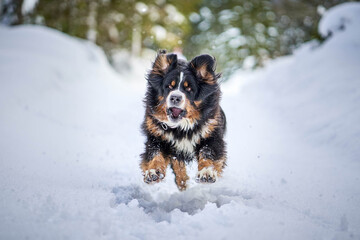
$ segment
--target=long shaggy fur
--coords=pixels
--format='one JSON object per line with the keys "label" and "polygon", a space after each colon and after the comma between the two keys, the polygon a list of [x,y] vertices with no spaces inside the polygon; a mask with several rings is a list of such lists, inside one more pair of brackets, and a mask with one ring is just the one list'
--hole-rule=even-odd
{"label": "long shaggy fur", "polygon": [[[213,182],[220,176],[226,161],[226,147],[223,139],[226,128],[226,120],[225,115],[219,104],[221,93],[218,82],[221,75],[215,72],[215,59],[209,55],[201,55],[188,62],[178,59],[176,54],[167,54],[165,50],[160,50],[146,79],[148,80],[146,95],[144,100],[146,109],[142,129],[147,138],[144,152],[141,156],[141,166],[144,176],[144,181],[148,183],[158,182],[164,178],[167,164],[171,163],[174,172],[176,176],[176,183],[180,190],[186,189],[186,182],[188,178],[184,169],[180,169],[179,166],[185,166],[184,162],[195,160],[199,161],[199,172],[197,177],[200,182]],[[201,164],[202,168],[200,170],[200,162],[207,164]]]}

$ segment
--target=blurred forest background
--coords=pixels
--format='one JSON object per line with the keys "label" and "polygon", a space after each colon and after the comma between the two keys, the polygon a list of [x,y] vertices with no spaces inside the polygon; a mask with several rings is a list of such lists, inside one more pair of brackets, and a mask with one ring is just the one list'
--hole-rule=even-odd
{"label": "blurred forest background", "polygon": [[180,1],[170,0],[146,0],[140,1],[124,0],[0,0],[0,23],[7,25],[32,24],[43,25],[57,29],[67,34],[92,41],[103,48],[110,62],[114,62],[114,55],[120,51],[126,51],[134,57],[141,57],[149,49],[155,50],[164,48],[170,51],[182,52],[187,58],[191,58],[200,53],[208,53],[216,57],[218,61],[218,70],[223,71],[225,79],[234,69],[244,68],[248,69],[262,66],[267,60],[292,53],[294,49],[302,43],[314,39],[322,40],[317,31],[317,25],[322,13],[330,7],[346,1],[342,0],[208,0],[184,0]]}

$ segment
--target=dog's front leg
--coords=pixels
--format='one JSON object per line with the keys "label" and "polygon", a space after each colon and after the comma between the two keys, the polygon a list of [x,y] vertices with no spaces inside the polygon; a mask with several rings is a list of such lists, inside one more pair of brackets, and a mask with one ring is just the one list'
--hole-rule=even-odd
{"label": "dog's front leg", "polygon": [[144,180],[145,183],[153,183],[161,181],[165,176],[166,174],[166,169],[169,163],[169,159],[163,155],[162,151],[157,151],[153,153],[152,152],[152,156],[148,158],[144,157],[140,165],[141,168],[143,172]]}
{"label": "dog's front leg", "polygon": [[185,162],[177,159],[178,158],[172,158],[171,161],[171,168],[172,168],[175,175],[175,182],[179,190],[182,191],[186,190],[187,186],[187,182],[189,179],[188,174],[187,176]]}
{"label": "dog's front leg", "polygon": [[196,176],[196,180],[197,182],[208,183],[213,183],[221,176],[223,169],[225,166],[226,157],[225,154],[222,156],[217,158],[215,157],[213,152],[210,148],[206,147],[205,147],[201,149],[200,150],[197,157],[198,163],[198,171]]}

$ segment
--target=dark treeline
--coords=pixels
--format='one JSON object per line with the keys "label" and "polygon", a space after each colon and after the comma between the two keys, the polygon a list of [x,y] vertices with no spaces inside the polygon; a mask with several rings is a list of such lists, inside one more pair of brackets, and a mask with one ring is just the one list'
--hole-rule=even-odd
{"label": "dark treeline", "polygon": [[143,49],[148,48],[155,50],[162,48],[181,51],[189,58],[204,52],[214,55],[218,60],[218,68],[225,72],[225,76],[236,68],[262,66],[265,60],[292,53],[290,52],[302,43],[314,39],[321,39],[317,32],[317,26],[323,10],[345,1],[341,0],[249,0],[184,0],[180,1],[150,0],[137,1],[127,0],[39,0],[32,11],[26,12],[23,7],[23,0],[3,0],[0,4],[0,21],[4,24],[10,25],[27,24],[39,24],[54,28],[71,35],[93,41],[104,49],[110,60],[113,52],[120,49],[126,49],[136,56],[140,56]]}

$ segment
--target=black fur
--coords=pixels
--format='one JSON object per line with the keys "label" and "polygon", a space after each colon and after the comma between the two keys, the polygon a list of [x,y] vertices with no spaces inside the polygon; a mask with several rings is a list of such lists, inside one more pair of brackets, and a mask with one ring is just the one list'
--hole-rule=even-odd
{"label": "black fur", "polygon": [[[145,113],[145,119],[142,125],[142,130],[147,138],[145,145],[145,152],[141,155],[143,162],[151,161],[155,154],[161,152],[165,157],[174,158],[187,162],[197,158],[200,153],[206,158],[215,161],[226,159],[226,145],[223,139],[226,129],[226,118],[224,113],[219,104],[221,93],[218,81],[221,75],[215,72],[216,64],[214,58],[209,55],[201,55],[196,57],[189,62],[177,58],[176,54],[166,54],[166,51],[161,50],[158,54],[157,58],[153,64],[153,67],[147,75],[147,91],[144,101],[146,110]],[[185,87],[181,85],[179,90],[184,93],[190,105],[188,108],[194,110],[194,114],[198,116],[195,123],[191,129],[184,130],[179,127],[173,128],[170,127],[154,115],[159,114],[158,107],[165,103],[168,96],[172,89],[168,89],[174,79],[176,83],[175,88],[178,88],[180,72],[183,72],[185,81],[191,88],[191,92],[187,91]],[[211,128],[212,130],[210,134],[200,137],[198,141],[195,145],[192,152],[182,151],[177,148],[175,143],[167,140],[163,135],[154,134],[149,128],[147,122],[150,117],[153,124],[152,130],[159,129],[159,132],[168,133],[172,133],[174,141],[180,141],[184,139],[191,139],[201,131],[208,124],[210,119],[217,119],[216,124]],[[184,111],[186,118],[189,111]]]}

